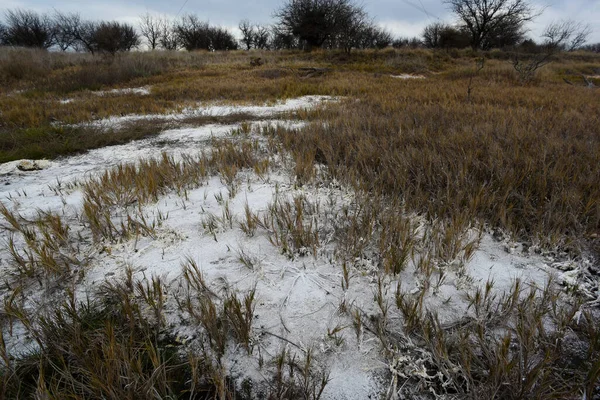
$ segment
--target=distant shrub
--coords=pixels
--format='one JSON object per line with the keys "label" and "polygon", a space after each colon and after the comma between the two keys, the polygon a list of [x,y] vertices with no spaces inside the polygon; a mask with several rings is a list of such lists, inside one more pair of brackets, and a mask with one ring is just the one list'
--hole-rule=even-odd
{"label": "distant shrub", "polygon": [[195,15],[190,14],[185,16],[174,26],[174,30],[179,41],[184,48],[189,51],[198,50],[236,50],[238,47],[237,42],[234,36],[224,28],[210,26],[207,22],[202,21]]}
{"label": "distant shrub", "polygon": [[29,47],[46,49],[51,47],[54,43],[56,29],[54,23],[50,17],[44,14],[39,14],[33,11],[17,9],[15,10],[8,10],[5,15],[6,25],[0,28],[0,44],[22,47]]}
{"label": "distant shrub", "polygon": [[48,53],[40,50],[14,49],[7,48],[0,53],[0,82],[5,82],[18,81],[24,79],[34,79],[46,76],[51,70],[48,61]]}
{"label": "distant shrub", "polygon": [[410,37],[402,37],[396,39],[392,42],[392,46],[395,48],[412,48],[414,49],[419,48],[424,46],[423,42],[420,38],[416,37],[408,38]]}
{"label": "distant shrub", "polygon": [[112,22],[102,22],[96,26],[93,35],[93,41],[96,51],[115,55],[117,52],[128,51],[136,47],[140,44],[140,39],[133,26],[124,23]]}
{"label": "distant shrub", "polygon": [[428,48],[438,48],[449,49],[454,48],[461,49],[469,46],[470,44],[471,38],[468,32],[463,29],[460,29],[450,25],[439,23],[432,23],[425,28],[422,34],[424,46]]}
{"label": "distant shrub", "polygon": [[97,90],[105,86],[117,85],[131,80],[137,78],[148,77],[162,73],[168,66],[168,61],[166,58],[152,57],[146,57],[140,54],[133,54],[129,55],[125,55],[109,60],[103,60],[99,62],[89,63],[83,64],[73,72],[62,74],[59,79],[52,80],[46,83],[46,88],[50,90],[61,92],[68,92],[80,90]]}

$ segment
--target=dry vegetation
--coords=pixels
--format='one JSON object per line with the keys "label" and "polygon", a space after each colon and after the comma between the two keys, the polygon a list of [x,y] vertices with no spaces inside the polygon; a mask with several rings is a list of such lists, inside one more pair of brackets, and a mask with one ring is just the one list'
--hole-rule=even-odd
{"label": "dry vegetation", "polygon": [[[219,176],[233,198],[243,169],[262,177],[276,160],[290,164],[297,186],[312,185],[319,172],[356,190],[356,199],[322,220],[320,206],[303,197],[276,199],[261,215],[247,208],[243,219],[235,222],[223,200],[223,214],[205,219],[201,225],[216,240],[223,229],[240,229],[250,237],[261,231],[288,257],[317,257],[326,237],[332,238],[344,290],[354,284],[348,271],[364,259],[373,260],[379,271],[374,299],[379,311],[374,317],[351,305],[340,304],[340,312],[349,318],[359,340],[366,330],[377,337],[390,367],[390,397],[500,399],[596,398],[600,373],[600,336],[597,305],[586,308],[580,292],[566,293],[551,281],[541,289],[526,289],[519,281],[504,295],[494,294],[492,282],[470,294],[468,312],[457,323],[445,324],[425,305],[425,295],[436,291],[449,275],[460,277],[485,231],[519,240],[530,253],[550,252],[558,259],[588,257],[597,265],[600,253],[600,91],[583,85],[581,75],[599,76],[600,57],[577,52],[544,69],[533,83],[523,87],[502,53],[488,52],[485,67],[479,72],[472,52],[386,51],[293,53],[257,53],[266,64],[252,68],[247,53],[177,53],[129,54],[101,61],[86,55],[4,50],[0,53],[0,161],[58,156],[157,134],[169,124],[131,123],[107,132],[87,125],[67,126],[113,115],[136,113],[164,113],[202,101],[261,102],[310,94],[345,96],[341,102],[313,112],[298,112],[294,117],[311,122],[299,131],[279,127],[260,130],[261,144],[242,126],[235,141],[213,141],[211,153],[180,159],[168,157],[121,165],[81,184],[85,207],[77,217],[42,214],[32,221],[2,205],[3,228],[10,233],[11,277],[4,283],[13,295],[5,297],[0,319],[7,329],[0,331],[0,398],[220,398],[319,399],[329,378],[315,363],[310,349],[301,360],[286,351],[264,361],[269,390],[257,393],[248,385],[237,386],[227,375],[222,359],[229,342],[251,354],[257,351],[252,333],[256,293],[210,287],[192,259],[183,266],[183,283],[177,288],[168,287],[157,276],[136,280],[129,271],[124,281],[102,285],[96,298],[78,304],[72,290],[86,261],[78,252],[78,242],[105,244],[154,234],[164,215],[149,220],[142,207],[171,192],[186,199],[187,191],[202,185],[210,176]],[[175,297],[179,312],[203,332],[199,347],[192,350],[170,334],[163,314],[166,297]],[[63,289],[65,301],[34,314],[24,306],[23,291],[35,284]],[[18,322],[40,347],[36,353],[15,360],[7,351],[4,336]],[[408,293],[387,283],[410,267],[421,284],[420,293]],[[151,86],[151,95],[94,96],[89,90]],[[328,68],[322,76],[299,76],[298,67]],[[404,73],[426,74],[427,79],[405,80],[389,77]],[[252,270],[255,261],[240,249],[239,261]],[[386,292],[394,292],[395,305],[386,301]],[[214,123],[210,118],[179,123]],[[249,120],[248,116],[232,116],[230,120]],[[394,309],[402,321],[389,317]]]}
{"label": "dry vegetation", "polygon": [[327,124],[314,124],[301,135],[280,133],[285,146],[295,154],[312,154],[317,161],[326,164],[334,175],[366,191],[401,197],[409,209],[424,213],[432,218],[447,218],[465,213],[537,244],[546,245],[561,245],[573,249],[600,233],[600,189],[592,183],[600,179],[598,156],[600,149],[597,92],[583,87],[566,89],[560,86],[515,87],[500,76],[480,78],[472,100],[468,100],[465,80],[436,79],[415,83],[396,83],[384,78],[372,82],[372,90],[359,102],[349,102],[327,116]]}

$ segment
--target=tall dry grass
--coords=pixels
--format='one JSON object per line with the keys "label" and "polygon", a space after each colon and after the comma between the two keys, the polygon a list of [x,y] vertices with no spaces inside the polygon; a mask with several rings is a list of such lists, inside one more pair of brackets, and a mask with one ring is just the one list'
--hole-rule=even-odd
{"label": "tall dry grass", "polygon": [[[595,315],[586,311],[576,293],[566,295],[551,282],[540,290],[526,290],[517,282],[506,294],[495,294],[492,283],[469,294],[465,318],[448,325],[427,309],[425,301],[452,274],[458,278],[476,249],[483,228],[507,234],[525,242],[530,251],[553,250],[556,256],[600,255],[600,135],[598,91],[562,79],[593,72],[599,59],[575,54],[542,71],[532,85],[522,87],[501,54],[490,54],[484,69],[477,73],[472,52],[387,51],[346,54],[333,52],[301,53],[257,53],[267,61],[263,67],[250,68],[247,53],[132,54],[110,62],[123,64],[112,76],[108,61],[79,56],[29,53],[18,62],[32,63],[22,75],[11,75],[7,89],[25,88],[23,93],[0,92],[0,146],[2,161],[23,156],[53,156],[153,134],[163,127],[139,124],[102,134],[80,130],[48,129],[52,118],[73,123],[123,112],[159,112],[202,100],[264,101],[307,94],[346,95],[341,102],[313,112],[299,112],[296,116],[312,122],[302,129],[267,128],[261,131],[268,141],[214,141],[212,153],[179,161],[167,156],[118,167],[84,184],[84,232],[101,243],[152,234],[160,219],[146,221],[141,207],[172,191],[184,198],[210,175],[218,175],[234,197],[240,169],[252,169],[261,176],[270,169],[270,153],[288,150],[296,185],[311,185],[320,170],[358,190],[356,201],[338,208],[323,222],[320,207],[303,197],[276,200],[260,217],[248,208],[238,227],[247,235],[263,232],[289,257],[318,256],[323,243],[333,239],[343,290],[354,284],[352,263],[369,258],[379,269],[373,292],[375,312],[368,316],[351,304],[340,305],[340,313],[347,314],[360,342],[366,331],[379,339],[389,367],[392,392],[415,396],[445,395],[449,398],[571,398],[596,395],[599,371],[600,336]],[[224,370],[223,357],[228,346],[240,346],[249,354],[255,353],[253,316],[256,293],[220,292],[206,283],[200,269],[191,261],[184,265],[181,291],[170,293],[159,277],[135,281],[128,270],[124,282],[105,284],[100,290],[104,301],[77,303],[67,289],[63,301],[39,314],[28,309],[18,285],[6,296],[0,316],[6,330],[0,332],[0,396],[50,398],[274,398],[320,398],[329,376],[317,368],[311,350],[301,360],[284,350],[268,363],[269,393],[239,393]],[[22,282],[40,280],[71,282],[69,273],[76,268],[75,236],[61,216],[48,214],[30,222],[3,206],[4,228],[12,233],[11,266]],[[165,324],[165,303],[171,294],[179,313],[199,331],[199,351],[185,354],[180,340],[173,338]],[[40,347],[30,356],[10,357],[4,332],[19,323]],[[153,85],[151,96],[93,97],[84,88]],[[405,293],[400,282],[390,303],[385,279],[398,277],[410,267],[421,284],[418,293]],[[222,218],[213,216],[201,224],[216,237],[216,223],[234,228],[234,218],[225,202]],[[294,72],[298,66],[322,66],[330,70],[319,77],[303,77]],[[399,81],[389,73],[426,73],[427,79]],[[59,105],[57,97],[69,93],[79,106]],[[254,261],[240,248],[239,261],[252,270]],[[143,68],[138,76],[134,65],[156,62],[157,69]],[[56,59],[49,63],[27,60],[29,56]],[[327,334],[335,339],[337,328]]]}
{"label": "tall dry grass", "polygon": [[586,240],[594,238],[600,233],[600,188],[594,183],[600,181],[600,109],[597,90],[547,82],[536,86],[517,86],[498,75],[492,81],[493,71],[487,71],[488,76],[476,77],[472,98],[467,98],[468,76],[399,82],[388,78],[372,82],[372,88],[358,101],[347,101],[340,107],[318,116],[318,121],[299,132],[282,130],[277,133],[287,149],[298,156],[310,154],[314,161],[326,164],[333,175],[365,191],[401,199],[408,208],[432,218],[445,218],[464,213],[496,227],[500,227],[531,244],[558,245],[571,250],[585,248]]}

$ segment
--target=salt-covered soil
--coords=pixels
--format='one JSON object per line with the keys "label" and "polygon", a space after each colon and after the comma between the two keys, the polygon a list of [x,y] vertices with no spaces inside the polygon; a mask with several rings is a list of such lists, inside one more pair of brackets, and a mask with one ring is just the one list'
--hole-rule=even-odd
{"label": "salt-covered soil", "polygon": [[151,95],[151,88],[147,86],[143,86],[145,87],[127,88],[119,89],[115,89],[103,91],[97,91],[91,92],[95,95],[101,96],[112,95],[132,94],[139,95]]}
{"label": "salt-covered soil", "polygon": [[[259,382],[266,379],[258,357],[275,357],[283,346],[299,354],[313,348],[320,366],[331,374],[323,399],[374,399],[389,388],[389,362],[382,354],[380,342],[371,331],[357,332],[345,308],[357,309],[367,317],[379,313],[374,297],[382,283],[384,299],[392,305],[398,281],[406,292],[419,292],[421,283],[412,265],[399,275],[382,275],[377,265],[364,258],[350,266],[349,283],[346,287],[341,263],[336,255],[335,226],[345,219],[342,210],[356,205],[358,194],[329,177],[324,167],[318,167],[315,180],[300,186],[293,173],[293,160],[280,154],[272,156],[273,168],[265,176],[246,169],[238,175],[235,195],[219,176],[210,177],[202,186],[188,191],[184,197],[171,193],[163,196],[156,202],[143,206],[143,215],[161,222],[154,234],[113,243],[83,242],[78,256],[87,262],[74,287],[79,299],[92,295],[101,282],[123,279],[127,267],[132,268],[137,279],[160,276],[170,289],[165,306],[169,329],[192,347],[199,328],[183,319],[174,298],[182,286],[182,265],[191,259],[198,265],[210,287],[217,291],[221,288],[240,293],[256,289],[257,298],[253,324],[253,345],[261,350],[249,355],[239,347],[231,346],[226,353],[226,366],[230,375],[239,381],[250,379]],[[177,158],[211,151],[215,139],[240,141],[239,133],[233,134],[240,124],[228,125],[211,125],[168,130],[152,138],[90,151],[85,154],[49,161],[40,170],[20,171],[16,162],[0,165],[0,199],[7,208],[25,218],[33,218],[39,210],[57,213],[67,220],[75,231],[84,231],[81,218],[83,203],[82,184],[109,168],[143,158],[157,157],[164,152]],[[492,279],[498,292],[508,290],[517,277],[528,285],[542,287],[551,275],[573,285],[578,285],[578,263],[572,262],[567,272],[561,271],[559,263],[548,256],[524,253],[519,245],[484,233],[477,249],[466,265],[451,272],[425,299],[426,307],[437,310],[443,322],[457,321],[466,314],[467,303],[465,294]],[[269,232],[259,227],[252,237],[239,229],[247,208],[260,217],[273,204],[302,197],[317,210],[310,216],[324,231],[315,253],[312,249],[284,254],[269,238]],[[270,121],[269,117],[282,112],[317,106],[329,98],[307,97],[271,106],[230,107],[217,106],[168,115],[173,119],[192,114],[218,116],[241,112],[263,117],[265,121],[253,123],[245,138],[265,145],[266,139],[258,133],[260,126],[281,123],[293,128],[302,124]],[[28,308],[43,307],[53,296],[51,287],[33,285],[27,288]],[[9,350],[15,355],[36,347],[16,326],[8,344]],[[0,251],[2,275],[9,278],[13,267],[6,247]],[[152,117],[144,116],[126,116],[96,122],[103,126]],[[400,313],[391,306],[389,320],[400,325]],[[209,230],[205,227],[208,220],[216,221],[216,228]],[[3,240],[8,241],[8,230],[3,230]],[[7,296],[9,292],[2,288],[0,296]]]}
{"label": "salt-covered soil", "polygon": [[128,115],[116,117],[111,117],[84,124],[101,128],[119,128],[125,124],[140,121],[181,121],[192,118],[199,117],[223,117],[233,115],[248,115],[257,118],[266,118],[280,115],[300,109],[314,107],[320,103],[338,100],[337,98],[329,96],[304,96],[302,97],[283,101],[270,105],[249,105],[241,106],[237,105],[212,103],[201,104],[197,106],[185,108],[178,112],[163,114]]}
{"label": "salt-covered soil", "polygon": [[421,79],[426,79],[426,77],[422,75],[405,74],[401,74],[399,75],[389,75],[393,78],[404,80]]}

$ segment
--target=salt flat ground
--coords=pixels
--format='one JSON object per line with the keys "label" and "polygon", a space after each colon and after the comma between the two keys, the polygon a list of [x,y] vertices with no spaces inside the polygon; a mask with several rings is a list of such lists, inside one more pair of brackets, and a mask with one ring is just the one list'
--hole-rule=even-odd
{"label": "salt flat ground", "polygon": [[[469,294],[493,280],[495,294],[509,291],[517,278],[525,286],[543,288],[552,276],[558,284],[578,285],[576,270],[583,261],[559,261],[547,255],[524,252],[521,245],[473,227],[467,234],[478,245],[466,259],[449,264],[433,285],[427,288],[415,264],[419,257],[419,247],[414,249],[411,262],[397,274],[383,274],[376,258],[363,257],[343,263],[337,233],[348,219],[348,211],[356,208],[363,195],[329,177],[326,166],[317,165],[312,181],[299,183],[294,169],[295,161],[285,152],[271,152],[265,131],[269,126],[300,130],[303,122],[269,119],[283,112],[316,107],[337,99],[313,96],[268,106],[237,107],[216,106],[187,111],[183,114],[220,116],[242,111],[265,119],[257,122],[170,129],[150,138],[50,161],[40,170],[20,171],[17,161],[0,165],[0,199],[8,210],[26,220],[34,220],[41,212],[59,215],[80,238],[75,255],[79,266],[70,285],[80,300],[101,296],[97,290],[102,283],[123,280],[130,269],[135,279],[148,281],[157,276],[165,285],[166,329],[181,341],[182,353],[199,345],[202,329],[179,306],[176,298],[184,292],[183,266],[193,261],[218,301],[227,293],[246,295],[256,290],[250,342],[251,354],[240,344],[228,343],[223,367],[238,384],[250,380],[258,386],[271,378],[263,362],[274,358],[285,348],[301,357],[312,350],[317,370],[330,375],[322,399],[357,399],[376,398],[397,389],[398,376],[417,377],[427,373],[417,357],[389,359],[376,332],[357,323],[355,314],[373,322],[384,312],[387,325],[400,326],[404,317],[395,305],[399,289],[411,295],[425,291],[424,308],[436,311],[443,325],[461,322],[469,313]],[[223,175],[213,174],[196,187],[162,193],[157,200],[129,207],[154,226],[152,232],[112,241],[93,237],[84,214],[84,187],[118,165],[167,156],[179,160],[213,152],[222,141],[254,143],[271,165],[266,172],[242,168],[230,182]],[[294,222],[319,235],[312,247],[285,249],[274,237],[274,233],[259,224],[251,234],[242,228],[249,212],[259,220],[276,206],[303,203],[305,213]],[[9,284],[0,293],[5,301],[18,281],[23,287],[26,309],[43,313],[60,295],[60,281],[22,279],[17,272],[8,246],[1,246],[0,255],[2,275]],[[9,352],[16,355],[35,350],[37,345],[18,323],[9,330],[4,327]],[[99,126],[115,126],[125,121],[155,118],[146,116],[127,116],[94,122]],[[6,243],[12,238],[18,248],[28,246],[5,224],[1,239]],[[418,215],[404,215],[419,231],[426,231],[428,222]],[[123,222],[125,208],[114,208],[111,219]]]}

